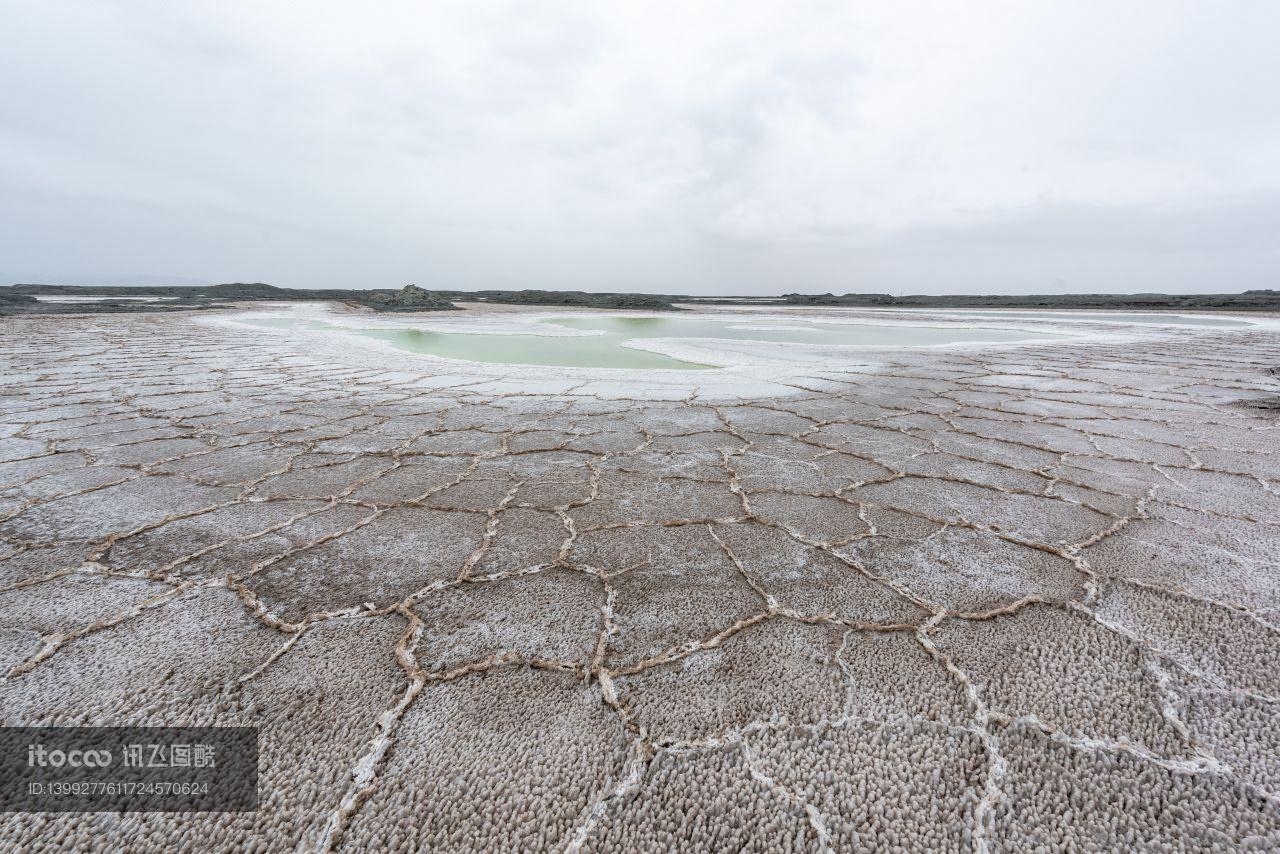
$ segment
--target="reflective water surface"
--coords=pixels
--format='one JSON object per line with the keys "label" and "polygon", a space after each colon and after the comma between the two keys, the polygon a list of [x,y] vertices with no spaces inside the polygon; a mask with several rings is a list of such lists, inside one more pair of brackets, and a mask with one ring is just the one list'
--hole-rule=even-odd
{"label": "reflective water surface", "polygon": [[536,322],[595,334],[587,335],[474,334],[398,328],[349,328],[324,323],[272,317],[246,318],[239,322],[270,328],[288,329],[302,323],[307,329],[335,331],[378,339],[406,351],[474,362],[521,365],[668,370],[706,370],[716,367],[686,361],[624,345],[635,339],[722,339],[834,346],[918,346],[975,342],[996,343],[1026,340],[1050,340],[1062,337],[1054,332],[1005,329],[995,327],[923,326],[902,323],[862,324],[831,322],[807,316],[754,318],[750,316],[720,317],[676,316],[573,316],[546,318]]}

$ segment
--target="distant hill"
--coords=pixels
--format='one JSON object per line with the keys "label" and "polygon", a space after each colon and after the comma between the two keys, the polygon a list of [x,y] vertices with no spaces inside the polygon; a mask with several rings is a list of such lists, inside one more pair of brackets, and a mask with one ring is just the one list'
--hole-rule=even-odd
{"label": "distant hill", "polygon": [[[317,289],[287,289],[263,283],[227,283],[201,286],[80,286],[33,284],[21,284],[6,288],[0,287],[0,304],[0,314],[31,313],[54,314],[94,312],[99,313],[118,313],[192,310],[226,307],[234,302],[253,301],[335,301],[362,305],[377,311],[415,311],[456,309],[448,297],[410,284],[401,290]],[[99,302],[56,303],[36,301],[36,296],[101,297]],[[150,302],[129,297],[153,298]],[[18,302],[22,297],[31,302]]]}
{"label": "distant hill", "polygon": [[833,295],[829,293],[818,295],[792,293],[783,295],[784,304],[802,306],[973,308],[1026,308],[1168,310],[1176,309],[1249,311],[1254,310],[1280,311],[1280,290],[1251,290],[1238,294],[1202,294],[1174,295],[1154,293],[1120,295],[1114,294],[1004,295],[913,295],[897,297],[878,293]]}
{"label": "distant hill", "polygon": [[591,308],[639,309],[665,311],[676,310],[673,302],[677,297],[662,295],[631,293],[597,293],[578,291],[550,291],[525,289],[516,291],[447,292],[453,300],[475,300],[503,304],[564,306]]}
{"label": "distant hill", "polygon": [[[579,291],[501,290],[470,292],[429,290],[410,284],[398,291],[387,289],[287,289],[264,283],[230,283],[202,286],[78,286],[29,283],[0,288],[0,295],[25,296],[102,297],[103,303],[62,304],[45,302],[23,303],[20,309],[13,301],[0,306],[0,313],[62,313],[96,311],[156,311],[218,307],[240,301],[333,301],[359,305],[381,312],[431,311],[456,309],[453,300],[474,300],[492,303],[665,311],[677,310],[670,296],[626,293],[591,293]],[[164,302],[124,301],[123,297],[164,298]]]}
{"label": "distant hill", "polygon": [[[457,291],[429,290],[410,284],[401,289],[288,289],[264,283],[230,283],[196,286],[152,285],[114,286],[80,286],[31,283],[0,287],[0,315],[25,313],[144,312],[209,309],[247,301],[335,301],[383,312],[435,311],[456,309],[455,301],[475,301],[500,304],[656,311],[679,311],[678,303],[724,306],[762,304],[762,297],[699,297],[629,293],[595,293],[580,291],[512,290]],[[978,308],[1280,311],[1280,290],[1252,290],[1237,294],[1174,294],[918,295],[896,296],[881,293],[813,294],[789,293],[768,302],[773,305],[893,308]],[[98,302],[54,303],[34,300],[35,296],[98,297]],[[163,299],[146,301],[127,297],[147,297]]]}

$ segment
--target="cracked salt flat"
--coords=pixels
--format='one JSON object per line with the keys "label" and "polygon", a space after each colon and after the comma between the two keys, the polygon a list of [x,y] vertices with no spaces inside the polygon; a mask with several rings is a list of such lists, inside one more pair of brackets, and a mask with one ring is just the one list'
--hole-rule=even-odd
{"label": "cracked salt flat", "polygon": [[[10,318],[0,350],[0,633],[4,724],[255,724],[263,734],[262,809],[247,815],[8,815],[0,824],[4,850],[884,850],[1273,849],[1280,845],[1280,675],[1274,664],[1280,608],[1280,424],[1275,413],[1280,342],[1270,319],[1239,328],[1113,331],[1077,341],[830,354],[820,347],[745,340],[716,344],[723,369],[657,377],[643,372],[521,368],[406,358],[348,335],[203,323],[192,317]],[[530,312],[439,320],[519,330]],[[298,317],[342,322],[342,312],[300,308]],[[820,324],[822,312],[794,312],[787,324]]]}

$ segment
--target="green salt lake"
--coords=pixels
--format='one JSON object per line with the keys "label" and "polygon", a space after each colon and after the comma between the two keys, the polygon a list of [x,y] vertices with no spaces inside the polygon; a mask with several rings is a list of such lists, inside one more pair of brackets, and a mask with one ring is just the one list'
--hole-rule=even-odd
{"label": "green salt lake", "polygon": [[[625,342],[637,339],[720,339],[836,346],[918,346],[957,343],[996,343],[1023,340],[1053,340],[1062,336],[1052,333],[982,327],[841,324],[826,323],[810,318],[757,318],[740,316],[726,319],[672,316],[573,316],[542,319],[537,322],[592,333],[582,336],[464,333],[397,328],[347,328],[315,321],[304,323],[307,329],[337,331],[382,340],[401,350],[453,359],[486,363],[572,367],[680,370],[707,370],[716,368],[626,346]],[[276,329],[291,329],[299,322],[289,318],[248,318],[239,322]]]}

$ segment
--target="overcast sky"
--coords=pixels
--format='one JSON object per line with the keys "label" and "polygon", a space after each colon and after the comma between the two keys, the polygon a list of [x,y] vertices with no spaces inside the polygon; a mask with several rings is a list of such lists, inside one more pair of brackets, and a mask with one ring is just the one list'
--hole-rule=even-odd
{"label": "overcast sky", "polygon": [[0,0],[0,274],[86,280],[139,275],[321,287],[559,288],[697,293],[849,292],[1229,291],[1280,286],[1280,2],[1223,0],[727,2],[288,2],[225,0],[78,3],[59,0]]}

